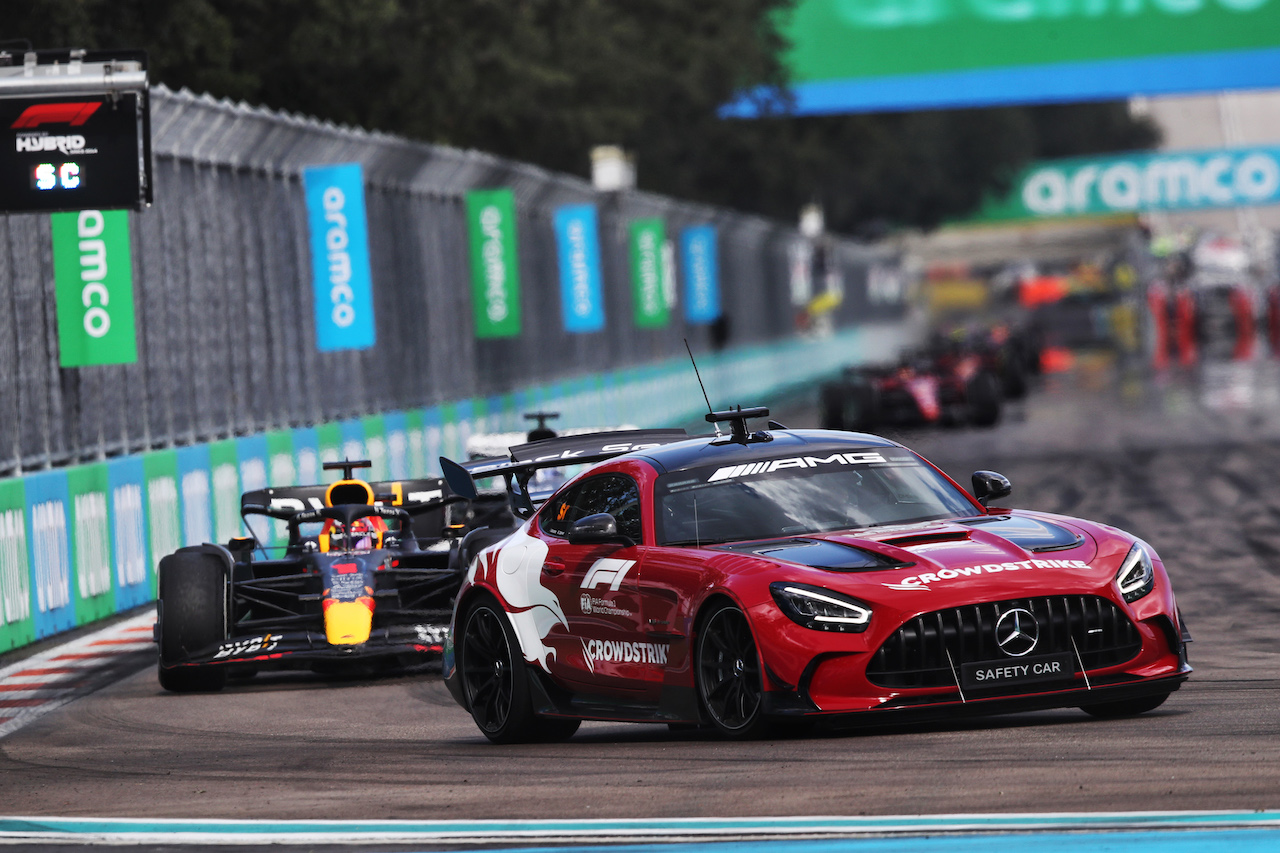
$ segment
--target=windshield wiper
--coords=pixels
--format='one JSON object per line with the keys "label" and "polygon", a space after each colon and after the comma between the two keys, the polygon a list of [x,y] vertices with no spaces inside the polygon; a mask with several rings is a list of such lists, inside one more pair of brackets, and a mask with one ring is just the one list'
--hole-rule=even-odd
{"label": "windshield wiper", "polygon": [[731,541],[738,541],[733,539],[722,539],[692,539],[672,541],[662,543],[662,547],[697,546],[719,544]]}

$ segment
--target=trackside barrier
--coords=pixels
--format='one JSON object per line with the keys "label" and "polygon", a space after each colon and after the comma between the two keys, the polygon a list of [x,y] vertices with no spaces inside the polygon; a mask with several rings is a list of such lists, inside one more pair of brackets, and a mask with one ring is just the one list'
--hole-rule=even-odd
{"label": "trackside barrier", "polygon": [[[325,481],[320,463],[348,458],[370,458],[373,479],[407,478],[439,473],[438,457],[463,458],[467,439],[473,433],[524,430],[523,412],[539,409],[561,412],[557,426],[582,427],[628,423],[643,427],[678,425],[700,420],[706,406],[686,357],[613,373],[589,375],[497,396],[463,400],[432,407],[221,440],[206,444],[155,451],[0,480],[0,653],[150,602],[156,594],[158,560],[183,545],[226,540],[245,533],[238,511],[243,490]],[[849,363],[884,357],[907,344],[911,333],[900,324],[860,327],[827,338],[745,348],[704,357],[699,366],[713,406],[756,405],[779,393],[814,382]],[[281,545],[285,534],[282,523],[262,521],[254,532],[266,543]]]}

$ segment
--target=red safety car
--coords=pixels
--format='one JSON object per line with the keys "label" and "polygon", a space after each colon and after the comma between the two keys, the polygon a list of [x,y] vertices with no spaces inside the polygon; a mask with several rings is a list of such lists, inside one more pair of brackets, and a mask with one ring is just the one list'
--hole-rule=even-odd
{"label": "red safety car", "polygon": [[[447,687],[492,742],[566,739],[584,719],[713,726],[729,737],[759,736],[777,721],[821,719],[835,725],[1073,706],[1100,717],[1135,714],[1154,709],[1189,676],[1184,628],[1164,566],[1150,545],[1107,525],[1055,515],[987,506],[1010,493],[1009,481],[994,472],[976,472],[970,494],[909,448],[877,436],[821,430],[747,429],[748,418],[767,416],[766,408],[708,414],[708,421],[730,423],[729,434],[689,438],[680,431],[639,431],[553,439],[512,448],[509,459],[460,465],[442,460],[451,489],[465,496],[473,478],[504,476],[522,526],[475,557],[456,601],[443,664]],[[597,461],[535,508],[526,484],[540,468]]]}

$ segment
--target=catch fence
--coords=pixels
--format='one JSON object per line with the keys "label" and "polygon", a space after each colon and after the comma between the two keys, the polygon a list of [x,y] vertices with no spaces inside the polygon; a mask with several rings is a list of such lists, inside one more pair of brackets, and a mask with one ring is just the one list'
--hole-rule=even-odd
{"label": "catch fence", "polygon": [[[686,337],[696,353],[784,341],[795,336],[807,289],[843,288],[844,300],[821,320],[838,327],[901,316],[899,259],[887,251],[826,238],[827,273],[813,260],[813,244],[783,223],[640,192],[598,193],[587,181],[472,151],[459,151],[161,88],[152,89],[155,204],[129,216],[138,353],[135,364],[72,368],[59,367],[50,216],[0,214],[0,292],[8,296],[0,331],[0,475],[53,466],[504,393],[531,385],[632,368],[682,354]],[[369,350],[317,351],[303,167],[344,162],[361,163],[365,184],[377,345]],[[640,328],[634,323],[628,225],[643,218],[661,218],[670,236],[691,225],[713,225],[718,236],[722,320],[714,325],[689,324],[677,308],[663,328]],[[510,187],[516,203],[523,328],[517,338],[477,339],[472,323],[470,258],[464,198],[469,189]],[[598,213],[605,328],[585,335],[564,330],[553,212],[568,204],[593,204]]]}

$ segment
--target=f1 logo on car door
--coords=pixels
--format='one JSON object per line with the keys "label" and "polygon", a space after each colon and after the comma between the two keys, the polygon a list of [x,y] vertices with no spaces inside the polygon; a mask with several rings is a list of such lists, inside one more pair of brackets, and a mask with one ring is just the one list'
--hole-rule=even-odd
{"label": "f1 logo on car door", "polygon": [[[638,689],[646,679],[646,669],[652,670],[664,655],[645,641],[640,626],[638,578],[642,547],[638,543],[641,537],[639,491],[633,479],[621,474],[604,474],[586,480],[554,499],[539,515],[540,529],[549,546],[542,573],[542,584],[556,593],[568,621],[568,636],[556,656],[557,675],[565,679],[590,683],[594,689],[609,688],[627,691]],[[575,537],[574,526],[579,520],[606,512],[614,518],[618,533],[617,540],[582,542]]]}

